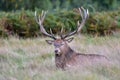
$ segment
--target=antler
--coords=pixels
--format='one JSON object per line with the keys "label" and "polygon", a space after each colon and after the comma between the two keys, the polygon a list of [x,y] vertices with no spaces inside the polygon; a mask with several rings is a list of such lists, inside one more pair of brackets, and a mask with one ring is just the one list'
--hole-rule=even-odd
{"label": "antler", "polygon": [[40,27],[40,31],[45,35],[53,39],[56,39],[54,35],[53,35],[51,30],[50,29],[51,34],[47,33],[45,29],[44,30],[43,22],[45,18],[47,12],[46,11],[42,11],[42,13],[38,18],[37,13],[35,10],[35,18],[37,23],[38,23]]}
{"label": "antler", "polygon": [[86,10],[82,7],[80,8],[78,8],[80,14],[82,19],[81,24],[80,23],[78,20],[77,26],[78,26],[76,30],[65,35],[62,35],[61,38],[64,39],[75,34],[81,30],[85,23],[89,15],[89,13],[88,9]]}

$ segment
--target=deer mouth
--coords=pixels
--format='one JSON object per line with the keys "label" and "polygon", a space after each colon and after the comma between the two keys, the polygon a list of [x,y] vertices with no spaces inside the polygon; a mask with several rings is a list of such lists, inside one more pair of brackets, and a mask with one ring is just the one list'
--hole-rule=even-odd
{"label": "deer mouth", "polygon": [[61,56],[59,54],[55,54],[55,56]]}

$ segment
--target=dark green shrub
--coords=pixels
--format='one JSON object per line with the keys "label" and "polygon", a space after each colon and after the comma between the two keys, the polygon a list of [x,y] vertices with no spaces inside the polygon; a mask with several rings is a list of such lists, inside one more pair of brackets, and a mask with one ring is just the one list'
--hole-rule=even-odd
{"label": "dark green shrub", "polygon": [[[6,37],[11,35],[21,37],[25,37],[23,38],[30,37],[35,37],[40,36],[42,35],[39,30],[39,25],[35,22],[34,13],[35,12],[30,11],[26,11],[22,10],[24,11],[11,12],[7,13],[3,12],[0,13],[0,36],[2,37]],[[120,11],[115,11],[113,12],[105,12],[97,13],[99,12],[93,13],[91,13],[88,20],[87,21],[81,32],[95,35],[111,35],[112,33],[112,31],[114,31],[119,28],[120,28]],[[63,32],[64,34],[74,30],[77,28],[77,21],[80,20],[81,20],[80,14],[72,11],[58,11],[56,12],[48,12],[48,13],[45,19],[44,24],[45,29],[49,32],[50,28],[52,29],[54,34],[60,34],[60,31],[62,27],[64,28]],[[40,14],[40,12],[37,13]]]}

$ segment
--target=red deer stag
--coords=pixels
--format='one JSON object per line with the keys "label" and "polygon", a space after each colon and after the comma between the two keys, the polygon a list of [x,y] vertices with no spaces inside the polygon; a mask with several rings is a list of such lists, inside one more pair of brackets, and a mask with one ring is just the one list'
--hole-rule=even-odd
{"label": "red deer stag", "polygon": [[84,65],[84,63],[89,64],[102,62],[103,60],[107,60],[105,56],[96,54],[85,54],[77,53],[72,49],[68,46],[67,41],[68,43],[71,42],[73,40],[73,36],[72,38],[67,38],[75,34],[81,30],[85,23],[89,15],[89,14],[88,10],[87,10],[82,7],[78,9],[79,12],[81,16],[82,20],[81,25],[78,20],[78,24],[77,24],[78,26],[76,30],[65,35],[60,35],[60,38],[56,38],[53,34],[51,30],[50,29],[51,34],[50,34],[44,29],[43,22],[45,18],[46,14],[46,12],[43,12],[43,10],[41,16],[38,17],[35,11],[35,17],[36,21],[39,25],[40,27],[40,31],[45,35],[53,39],[54,40],[47,40],[45,41],[49,44],[53,44],[55,48],[55,63],[57,68],[65,69],[65,68],[75,65]]}

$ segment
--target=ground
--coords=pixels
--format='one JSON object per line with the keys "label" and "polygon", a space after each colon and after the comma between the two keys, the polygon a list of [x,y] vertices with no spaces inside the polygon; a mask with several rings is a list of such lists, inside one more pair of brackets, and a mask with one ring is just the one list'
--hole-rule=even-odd
{"label": "ground", "polygon": [[79,52],[87,54],[98,54],[107,56],[111,61],[114,64],[108,67],[96,66],[88,66],[85,68],[80,68],[72,69],[64,71],[56,69],[54,61],[54,47],[50,45],[49,45],[44,41],[49,38],[44,38],[28,39],[20,39],[12,37],[9,39],[0,39],[0,80],[120,80],[120,37],[116,36],[102,37],[97,37],[81,36],[75,36],[75,39],[69,45],[77,52]]}

